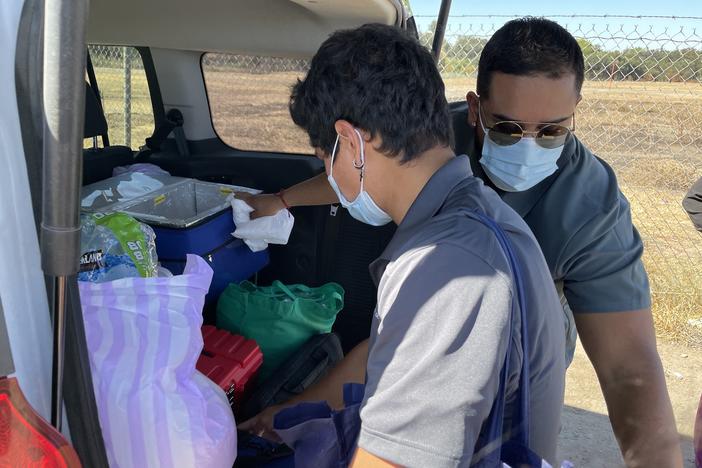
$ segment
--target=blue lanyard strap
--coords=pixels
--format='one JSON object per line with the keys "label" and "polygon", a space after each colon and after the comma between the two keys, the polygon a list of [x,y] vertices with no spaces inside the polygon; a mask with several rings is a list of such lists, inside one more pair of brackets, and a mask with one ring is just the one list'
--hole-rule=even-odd
{"label": "blue lanyard strap", "polygon": [[[529,447],[529,350],[527,320],[527,310],[521,269],[511,242],[502,227],[497,222],[483,214],[473,211],[465,211],[469,217],[480,222],[493,231],[509,263],[517,296],[517,302],[516,306],[519,310],[521,321],[521,343],[523,354],[519,383],[518,396],[514,412],[515,422],[510,440],[521,443],[525,447]],[[509,339],[504,363],[501,373],[497,395],[486,424],[485,442],[489,444],[502,439],[505,401],[506,397],[506,384],[508,375],[512,344],[513,323],[515,308],[513,305],[509,326]]]}

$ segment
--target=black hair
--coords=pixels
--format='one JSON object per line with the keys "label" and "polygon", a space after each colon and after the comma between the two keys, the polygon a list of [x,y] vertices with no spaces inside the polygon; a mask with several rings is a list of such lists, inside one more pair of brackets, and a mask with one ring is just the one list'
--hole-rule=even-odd
{"label": "black hair", "polygon": [[574,37],[564,28],[555,22],[544,18],[536,17],[526,17],[509,21],[496,32],[485,45],[481,54],[478,67],[477,90],[481,97],[488,98],[492,72],[499,72],[521,76],[544,74],[551,78],[558,78],[574,72],[576,80],[576,91],[580,93],[584,78],[584,60],[582,50]]}
{"label": "black hair", "polygon": [[377,150],[390,157],[400,156],[403,163],[413,159],[423,152],[438,145],[451,146],[452,132],[443,82],[430,52],[415,39],[396,27],[377,24],[368,24],[355,29],[336,31],[322,44],[312,60],[307,75],[293,86],[289,106],[291,116],[294,122],[307,132],[312,146],[320,149],[327,155],[331,153],[336,137],[334,125],[337,120],[343,119],[374,136],[380,135],[382,143]]}

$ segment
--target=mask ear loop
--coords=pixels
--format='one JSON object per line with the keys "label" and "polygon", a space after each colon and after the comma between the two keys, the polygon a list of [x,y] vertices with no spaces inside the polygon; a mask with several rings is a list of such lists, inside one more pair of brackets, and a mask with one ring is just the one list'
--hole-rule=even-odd
{"label": "mask ear loop", "polygon": [[364,185],[365,161],[364,143],[362,135],[358,129],[354,128],[354,130],[358,137],[360,146],[360,164],[355,161],[354,159],[353,163],[353,167],[360,170],[360,174],[361,192],[363,191]]}
{"label": "mask ear loop", "polygon": [[333,177],[334,160],[338,146],[340,136],[337,132],[337,134],[331,155],[330,174],[331,177]]}
{"label": "mask ear loop", "polygon": [[355,128],[354,129],[354,130],[358,137],[360,146],[360,164],[356,162],[356,160],[353,161],[353,164],[356,169],[363,169],[365,165],[365,161],[364,144],[363,138],[359,130]]}
{"label": "mask ear loop", "polygon": [[484,124],[482,117],[481,104],[479,99],[478,104],[478,115],[480,124],[484,134],[487,136],[488,132]]}

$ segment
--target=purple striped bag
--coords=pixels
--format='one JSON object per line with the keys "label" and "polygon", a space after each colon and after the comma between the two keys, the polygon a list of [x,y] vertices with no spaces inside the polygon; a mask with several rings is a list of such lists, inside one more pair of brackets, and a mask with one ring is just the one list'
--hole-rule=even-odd
{"label": "purple striped bag", "polygon": [[236,430],[234,418],[224,392],[194,368],[204,344],[201,333],[203,303],[212,278],[212,269],[199,256],[189,255],[184,274],[167,278],[127,278],[105,283],[79,283],[80,292],[96,400],[110,467],[192,467],[199,466],[231,468],[236,457]]}

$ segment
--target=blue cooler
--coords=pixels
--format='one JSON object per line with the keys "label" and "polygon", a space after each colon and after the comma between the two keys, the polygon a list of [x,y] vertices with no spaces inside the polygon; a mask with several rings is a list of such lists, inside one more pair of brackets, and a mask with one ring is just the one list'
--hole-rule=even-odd
{"label": "blue cooler", "polygon": [[159,262],[174,274],[181,274],[184,268],[187,254],[196,254],[208,261],[214,272],[213,278],[207,299],[208,302],[216,301],[223,290],[231,283],[238,283],[251,277],[267,265],[269,260],[268,251],[252,252],[244,242],[230,235],[235,229],[231,207],[227,197],[234,191],[241,188],[189,179],[180,182],[124,206],[120,210],[150,225],[156,234],[156,248]]}

